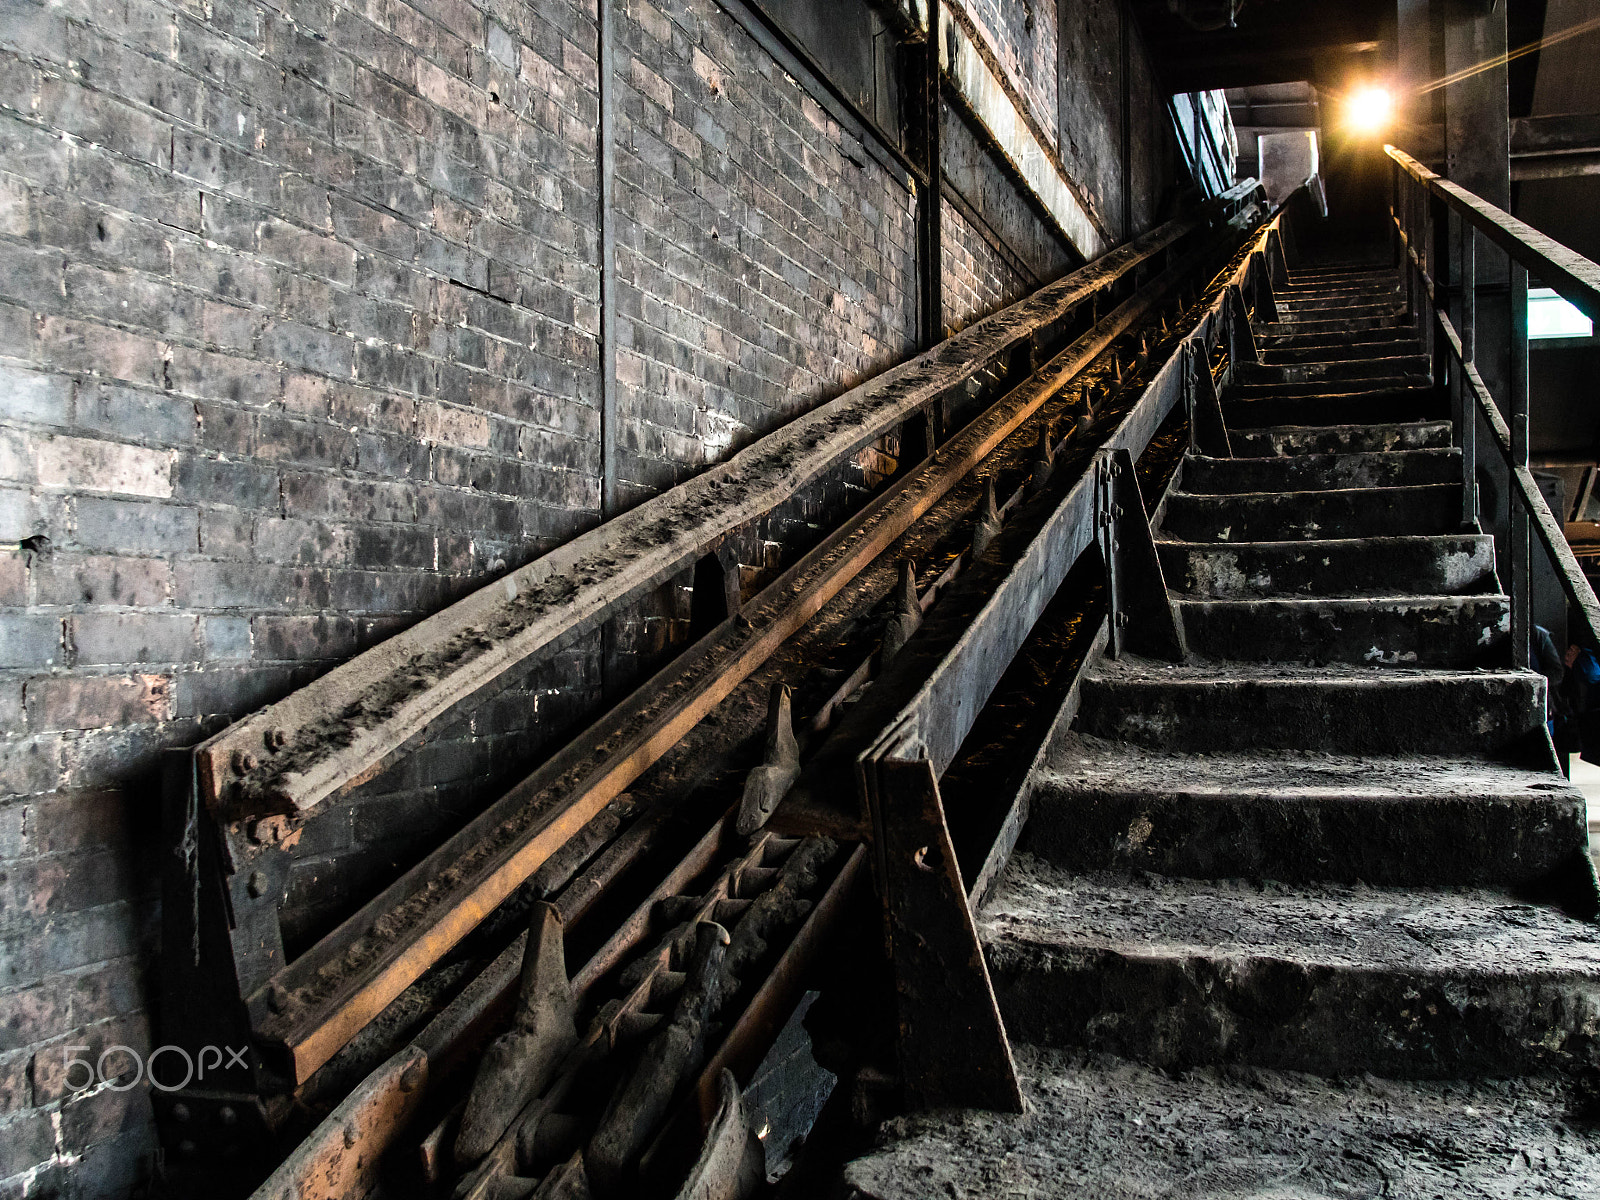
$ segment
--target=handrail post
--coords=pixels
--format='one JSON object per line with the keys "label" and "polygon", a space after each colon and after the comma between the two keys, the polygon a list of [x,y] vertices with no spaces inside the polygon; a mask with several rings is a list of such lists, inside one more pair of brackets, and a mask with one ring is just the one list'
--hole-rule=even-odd
{"label": "handrail post", "polygon": [[[1509,423],[1511,446],[1511,472],[1516,473],[1526,470],[1529,461],[1528,443],[1527,273],[1526,268],[1513,259],[1510,263],[1510,298],[1511,314],[1509,379],[1510,385]],[[1508,490],[1508,507],[1511,571],[1512,634],[1517,667],[1529,667],[1533,599],[1530,528],[1530,513],[1520,501],[1518,488],[1512,485]]]}
{"label": "handrail post", "polygon": [[1411,203],[1414,184],[1406,174],[1402,173],[1398,176],[1396,213],[1397,217],[1397,241],[1399,245],[1400,265],[1405,287],[1405,305],[1408,318],[1414,318],[1415,304],[1415,283],[1413,268],[1408,250],[1415,243],[1412,234]]}
{"label": "handrail post", "polygon": [[1392,246],[1394,267],[1398,270],[1405,266],[1405,257],[1400,228],[1402,209],[1402,180],[1406,178],[1397,161],[1391,159],[1391,215],[1394,219],[1391,223],[1390,234]]}
{"label": "handrail post", "polygon": [[[1458,282],[1459,271],[1453,267],[1450,250],[1451,214],[1443,198],[1429,192],[1427,196],[1430,216],[1430,234],[1428,243],[1435,288],[1433,302],[1434,313],[1448,309],[1451,288]],[[1424,324],[1423,351],[1431,357],[1434,379],[1442,386],[1449,387],[1451,363],[1445,340],[1438,335],[1438,322],[1436,315]]]}
{"label": "handrail post", "polygon": [[1463,216],[1459,222],[1458,272],[1461,302],[1460,307],[1461,327],[1459,331],[1462,349],[1456,380],[1457,405],[1460,415],[1456,432],[1462,456],[1462,528],[1467,531],[1476,530],[1478,525],[1478,496],[1476,474],[1476,438],[1478,417],[1477,406],[1468,378],[1468,367],[1473,363],[1475,351],[1476,236],[1474,228]]}

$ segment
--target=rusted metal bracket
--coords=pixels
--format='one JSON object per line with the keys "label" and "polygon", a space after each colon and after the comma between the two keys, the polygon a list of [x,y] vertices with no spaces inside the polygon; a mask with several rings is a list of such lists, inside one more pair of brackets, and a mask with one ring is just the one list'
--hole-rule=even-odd
{"label": "rusted metal bracket", "polygon": [[940,422],[937,407],[932,405],[907,418],[902,427],[900,437],[900,460],[903,467],[911,468],[931,457],[936,451],[940,442],[939,428]]}
{"label": "rusted metal bracket", "polygon": [[1230,283],[1227,288],[1227,330],[1229,369],[1230,374],[1240,362],[1260,363],[1260,356],[1255,341],[1248,310],[1242,289],[1238,283]]}
{"label": "rusted metal bracket", "polygon": [[164,1137],[172,1152],[168,1165],[178,1173],[203,1147],[210,1162],[221,1158],[247,1170],[269,1145],[267,1134],[279,1114],[269,1111],[261,1097],[273,1091],[255,1049],[251,1016],[243,999],[283,966],[273,889],[282,887],[282,863],[264,859],[246,876],[224,870],[225,847],[216,820],[201,799],[191,752],[170,749],[163,757],[163,844],[171,849],[160,861],[163,959],[159,1041],[176,1052],[151,1056],[152,1099]]}
{"label": "rusted metal bracket", "polygon": [[1189,358],[1186,379],[1187,405],[1189,418],[1191,450],[1212,457],[1232,457],[1231,445],[1214,380],[1211,374],[1205,341],[1192,337],[1184,345]]}
{"label": "rusted metal bracket", "polygon": [[690,619],[690,638],[697,641],[725,621],[738,615],[741,605],[741,577],[738,556],[730,546],[726,545],[698,560],[694,572]]}
{"label": "rusted metal bracket", "polygon": [[1288,282],[1288,269],[1281,227],[1273,228],[1268,234],[1265,251],[1267,277],[1270,285],[1275,291],[1286,289]]}
{"label": "rusted metal bracket", "polygon": [[1279,319],[1275,296],[1270,274],[1265,262],[1265,245],[1261,252],[1252,256],[1245,275],[1244,286],[1249,288],[1255,304],[1256,314],[1265,323],[1276,323]]}
{"label": "rusted metal bracket", "polygon": [[1176,662],[1186,657],[1185,639],[1165,585],[1149,520],[1128,449],[1118,448],[1099,452],[1096,464],[1096,524],[1107,569],[1110,619],[1110,655],[1116,659],[1127,649]]}
{"label": "rusted metal bracket", "polygon": [[871,817],[878,882],[899,1012],[899,1062],[907,1101],[915,1109],[963,1105],[1007,1112],[1022,1111],[1020,1085],[949,832],[932,764],[919,744],[905,740],[887,754],[865,754],[858,764],[858,782]]}

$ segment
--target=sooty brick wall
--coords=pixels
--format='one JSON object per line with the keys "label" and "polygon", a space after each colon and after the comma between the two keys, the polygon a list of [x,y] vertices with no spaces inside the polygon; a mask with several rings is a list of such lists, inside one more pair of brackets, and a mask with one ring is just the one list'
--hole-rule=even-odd
{"label": "sooty brick wall", "polygon": [[[599,518],[597,38],[593,4],[433,1],[192,4],[6,1],[0,12],[0,420],[0,624],[0,1176],[9,1192],[126,1193],[153,1143],[142,1090],[71,1092],[62,1073],[68,1046],[149,1046],[156,754],[273,698],[507,567],[528,560]],[[633,500],[906,355],[915,326],[909,197],[711,2],[619,9],[619,372],[623,479]],[[578,648],[307,829],[284,914],[290,940],[311,935],[428,837],[469,813],[496,754],[518,759],[592,709],[600,694],[598,645]],[[670,641],[674,600],[668,588],[657,615],[640,618],[643,641]]]}
{"label": "sooty brick wall", "polygon": [[837,123],[729,16],[709,2],[662,4],[630,0],[618,22],[618,74],[624,85],[619,116],[617,249],[620,443],[626,503],[673,482],[897,360],[913,349],[916,307],[912,197],[905,187],[846,138]]}
{"label": "sooty brick wall", "polygon": [[941,259],[945,326],[953,332],[1025,296],[1035,286],[947,199],[941,211],[942,252]]}
{"label": "sooty brick wall", "polygon": [[[12,544],[0,567],[0,837],[6,895],[0,905],[0,1175],[11,1193],[125,1194],[151,1147],[148,1100],[141,1089],[71,1091],[63,1069],[69,1046],[148,1048],[154,846],[153,756],[269,699],[466,590],[485,572],[532,557],[598,518],[595,29],[588,8],[418,0],[417,4],[51,3],[8,0],[0,18],[0,541]],[[366,815],[379,843],[423,788],[411,767],[412,793]]]}

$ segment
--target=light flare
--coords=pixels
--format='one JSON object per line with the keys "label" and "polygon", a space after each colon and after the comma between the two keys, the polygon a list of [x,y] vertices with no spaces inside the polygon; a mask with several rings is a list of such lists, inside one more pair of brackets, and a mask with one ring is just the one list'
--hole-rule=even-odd
{"label": "light flare", "polygon": [[1366,134],[1380,133],[1389,127],[1394,117],[1394,100],[1388,89],[1378,86],[1366,86],[1355,90],[1345,99],[1345,122],[1356,132]]}

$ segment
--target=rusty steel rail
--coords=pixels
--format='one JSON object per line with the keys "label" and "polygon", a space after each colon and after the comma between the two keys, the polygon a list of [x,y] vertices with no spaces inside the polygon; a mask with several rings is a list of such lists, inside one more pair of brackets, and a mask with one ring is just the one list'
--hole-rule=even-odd
{"label": "rusty steel rail", "polygon": [[1009,356],[1045,341],[1084,304],[1209,222],[1232,215],[1256,190],[1253,180],[1113,252],[1003,311],[974,324],[931,350],[820,406],[709,470],[527,564],[333,670],[284,699],[232,725],[196,749],[198,783],[205,803],[229,815],[308,814],[330,798],[372,777],[437,725],[515,670],[566,645],[681,570],[836,466],[982,371],[1011,365]]}

